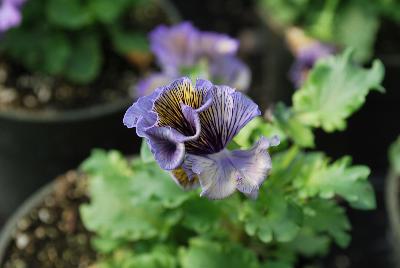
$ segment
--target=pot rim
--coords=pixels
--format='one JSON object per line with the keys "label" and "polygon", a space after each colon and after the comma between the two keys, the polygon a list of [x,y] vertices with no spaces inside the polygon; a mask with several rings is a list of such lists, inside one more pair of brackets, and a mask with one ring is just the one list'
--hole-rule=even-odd
{"label": "pot rim", "polygon": [[13,237],[12,237],[17,227],[17,224],[19,220],[30,212],[31,210],[40,205],[40,204],[44,199],[44,197],[50,194],[54,191],[54,187],[57,181],[54,180],[49,183],[43,186],[26,199],[18,208],[14,214],[7,220],[0,233],[0,266],[3,262],[5,257],[6,257],[7,249]]}
{"label": "pot rim", "polygon": [[98,117],[104,115],[113,113],[119,111],[128,107],[133,101],[133,100],[129,98],[127,99],[119,99],[108,103],[102,104],[96,104],[91,106],[63,111],[48,111],[32,112],[24,110],[18,110],[4,111],[0,112],[0,119],[5,119],[23,122],[30,121],[28,122],[45,123],[61,122],[72,121],[77,121],[90,119]]}

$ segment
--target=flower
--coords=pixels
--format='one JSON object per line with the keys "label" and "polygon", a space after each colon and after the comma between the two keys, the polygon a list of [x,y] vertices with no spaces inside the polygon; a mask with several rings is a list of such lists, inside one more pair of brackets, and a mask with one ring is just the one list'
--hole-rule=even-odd
{"label": "flower", "polygon": [[314,65],[319,59],[327,57],[334,54],[335,50],[332,46],[315,41],[311,44],[300,49],[296,56],[296,61],[292,66],[290,72],[290,80],[294,83],[296,87],[300,87],[306,78],[309,70],[311,70]]}
{"label": "flower", "polygon": [[241,90],[245,90],[249,87],[250,81],[250,70],[245,64],[236,57],[239,45],[238,41],[226,35],[212,32],[201,32],[188,21],[171,27],[163,25],[159,26],[151,32],[149,36],[151,49],[154,54],[161,69],[161,73],[152,74],[143,82],[139,82],[136,86],[136,97],[144,96],[143,93],[152,91],[156,88],[165,84],[161,78],[165,78],[171,80],[177,79],[183,75],[194,76],[220,83],[226,84]]}
{"label": "flower", "polygon": [[250,150],[238,150],[230,151],[226,149],[236,134],[252,119],[261,114],[258,106],[251,100],[241,93],[227,86],[214,85],[207,80],[198,79],[194,86],[189,78],[184,77],[176,80],[166,86],[159,87],[149,95],[139,98],[127,111],[124,117],[124,124],[129,128],[135,127],[138,136],[145,138],[154,156],[160,167],[170,172],[175,181],[185,189],[190,189],[198,186],[202,188],[201,195],[213,199],[223,199],[238,190],[251,197],[256,197],[260,186],[266,178],[267,173],[271,168],[271,160],[267,150],[271,146],[278,145],[280,140],[276,137],[269,139],[262,137]]}
{"label": "flower", "polygon": [[24,0],[3,0],[0,5],[0,33],[3,33],[9,29],[19,25],[20,24],[22,19],[21,15],[20,10],[21,7],[24,2]]}

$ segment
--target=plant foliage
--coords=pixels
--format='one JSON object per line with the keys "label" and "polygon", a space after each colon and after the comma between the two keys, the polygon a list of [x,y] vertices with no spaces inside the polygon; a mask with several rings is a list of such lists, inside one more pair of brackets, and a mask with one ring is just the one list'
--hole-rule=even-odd
{"label": "plant foliage", "polygon": [[349,51],[341,55],[320,62],[312,71],[303,87],[295,93],[292,108],[281,104],[275,107],[270,120],[256,119],[240,132],[232,146],[247,147],[261,135],[278,134],[283,142],[272,154],[273,167],[268,179],[261,187],[259,196],[255,201],[236,194],[224,200],[216,201],[200,198],[197,191],[184,192],[172,181],[167,172],[160,169],[152,158],[147,146],[142,146],[141,157],[128,160],[117,152],[94,151],[91,157],[83,163],[82,170],[89,175],[89,189],[91,201],[81,207],[81,214],[87,228],[97,234],[92,244],[102,255],[97,267],[107,268],[116,267],[182,268],[225,267],[278,268],[294,267],[299,256],[311,257],[324,255],[333,243],[345,248],[350,242],[350,224],[342,204],[346,202],[355,209],[375,209],[374,193],[368,180],[369,168],[361,165],[352,165],[350,157],[345,156],[337,160],[332,160],[322,152],[304,149],[314,146],[313,128],[320,127],[325,131],[342,130],[346,127],[345,120],[362,105],[370,89],[380,89],[383,72],[382,65],[377,61],[369,71],[352,64]]}

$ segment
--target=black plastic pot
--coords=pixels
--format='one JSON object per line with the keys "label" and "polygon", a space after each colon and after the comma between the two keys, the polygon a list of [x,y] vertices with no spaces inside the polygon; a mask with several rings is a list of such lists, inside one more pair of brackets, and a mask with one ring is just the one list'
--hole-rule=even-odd
{"label": "black plastic pot", "polygon": [[93,148],[118,149],[125,153],[139,152],[140,142],[133,131],[125,128],[122,123],[123,114],[131,102],[130,100],[120,100],[122,101],[76,110],[51,114],[13,113],[0,113],[0,215],[5,218],[30,194],[57,175],[77,166],[83,160],[87,157]]}
{"label": "black plastic pot", "polygon": [[391,170],[388,176],[386,183],[386,204],[390,225],[391,238],[392,250],[392,257],[396,268],[400,268],[400,187],[400,176]]}

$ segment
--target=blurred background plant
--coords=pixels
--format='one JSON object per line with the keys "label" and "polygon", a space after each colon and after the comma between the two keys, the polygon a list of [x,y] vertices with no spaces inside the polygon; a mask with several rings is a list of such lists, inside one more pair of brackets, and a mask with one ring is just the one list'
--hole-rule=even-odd
{"label": "blurred background plant", "polygon": [[105,44],[112,43],[111,50],[115,53],[124,56],[131,52],[148,52],[148,45],[145,36],[145,29],[136,27],[134,21],[137,17],[132,16],[136,8],[145,8],[146,1],[136,0],[124,0],[112,1],[96,0],[83,2],[78,0],[36,0],[27,2],[23,8],[23,21],[21,26],[7,31],[0,45],[1,53],[17,62],[33,72],[41,72],[45,74],[58,76],[78,84],[92,82],[100,73],[105,57],[108,57]]}
{"label": "blurred background plant", "polygon": [[101,257],[95,267],[188,267],[192,268],[233,267],[271,267],[275,268],[294,267],[301,257],[325,256],[333,242],[343,248],[349,246],[351,226],[343,207],[345,201],[353,208],[365,210],[374,209],[376,204],[373,188],[367,179],[370,173],[369,167],[361,165],[352,165],[349,155],[333,161],[322,152],[313,150],[315,146],[313,129],[320,128],[327,132],[346,129],[346,119],[362,106],[368,93],[372,90],[384,91],[381,86],[384,71],[381,62],[375,61],[370,69],[364,69],[352,63],[352,51],[346,50],[343,54],[318,61],[303,85],[293,96],[293,107],[280,104],[268,112],[265,119],[257,118],[245,127],[234,140],[232,147],[248,148],[261,135],[279,135],[283,143],[272,154],[273,166],[270,176],[261,188],[258,199],[250,200],[238,194],[221,201],[212,201],[199,197],[197,191],[183,192],[172,180],[167,173],[157,166],[147,146],[143,143],[140,158],[135,158],[130,162],[117,152],[96,151],[83,164],[81,168],[89,177],[89,187],[90,203],[81,205],[81,215],[86,227],[96,235],[92,242]]}
{"label": "blurred background plant", "polygon": [[267,21],[280,32],[284,32],[288,28],[292,26],[296,26],[301,28],[310,36],[323,42],[330,43],[342,48],[348,47],[352,47],[356,48],[355,55],[355,60],[359,62],[364,62],[371,58],[373,54],[373,49],[377,34],[382,18],[386,18],[398,22],[400,19],[400,3],[395,0],[383,0],[373,1],[353,0],[349,1],[333,0],[322,1],[314,0],[259,0],[259,5]]}
{"label": "blurred background plant", "polygon": [[224,84],[237,89],[244,91],[249,88],[251,80],[251,73],[249,67],[236,56],[239,48],[239,41],[224,34],[212,32],[201,31],[193,26],[190,22],[185,22],[169,27],[162,25],[154,29],[149,35],[151,49],[155,56],[162,72],[152,73],[146,78],[140,81],[135,87],[135,96],[144,96],[149,94],[157,88],[166,84],[173,80],[183,76],[187,76],[194,79],[199,78],[206,79],[219,84]]}

